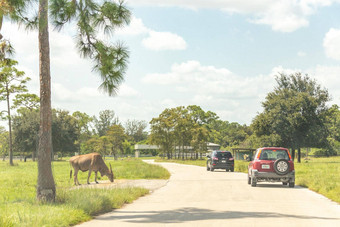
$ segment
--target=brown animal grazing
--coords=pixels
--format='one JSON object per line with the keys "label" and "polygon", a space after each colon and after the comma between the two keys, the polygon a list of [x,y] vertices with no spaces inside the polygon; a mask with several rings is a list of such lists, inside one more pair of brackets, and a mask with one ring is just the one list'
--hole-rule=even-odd
{"label": "brown animal grazing", "polygon": [[[87,180],[87,184],[89,184],[89,179],[91,175],[91,172],[94,171],[95,173],[95,182],[98,183],[97,180],[97,172],[99,171],[102,177],[106,175],[112,183],[114,180],[114,176],[112,170],[111,163],[110,166],[110,171],[109,169],[103,160],[100,154],[98,153],[91,153],[89,154],[79,155],[71,157],[69,161],[72,166],[74,170],[74,181],[75,185],[80,185],[77,176],[79,170],[83,171],[81,172],[89,171]],[[72,176],[72,170],[71,168],[70,175],[70,179]]]}

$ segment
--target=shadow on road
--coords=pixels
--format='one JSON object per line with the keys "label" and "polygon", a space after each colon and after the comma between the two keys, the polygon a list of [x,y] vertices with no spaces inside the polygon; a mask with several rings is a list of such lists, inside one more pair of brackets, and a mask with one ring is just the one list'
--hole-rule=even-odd
{"label": "shadow on road", "polygon": [[264,188],[285,188],[290,190],[299,189],[305,189],[305,188],[300,186],[296,186],[293,188],[288,187],[288,185],[277,184],[273,183],[273,184],[268,183],[270,184],[266,183],[268,184],[264,183],[259,183],[255,186],[257,187]]}
{"label": "shadow on road", "polygon": [[305,219],[309,219],[340,220],[336,218],[316,217],[317,216],[294,215],[289,215],[280,213],[270,212],[245,212],[239,211],[217,212],[212,210],[206,209],[189,208],[191,207],[174,210],[170,210],[158,212],[156,211],[121,211],[117,210],[113,216],[104,216],[96,218],[99,220],[104,220],[108,221],[117,219],[132,223],[182,223],[191,221],[208,220],[240,219],[245,218],[257,218],[261,219],[272,218],[286,218]]}

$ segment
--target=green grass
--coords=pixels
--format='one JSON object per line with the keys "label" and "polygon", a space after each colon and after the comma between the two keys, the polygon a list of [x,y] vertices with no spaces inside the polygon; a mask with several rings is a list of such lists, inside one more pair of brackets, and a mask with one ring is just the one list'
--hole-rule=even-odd
{"label": "green grass", "polygon": [[[330,157],[328,158],[312,158],[308,160],[304,160],[300,163],[295,162],[296,180],[296,184],[307,188],[321,194],[334,201],[340,204],[340,157]],[[176,160],[158,159],[155,161],[162,162],[174,162],[184,164],[203,166],[206,166],[206,160]],[[243,161],[235,160],[235,171],[240,172],[247,173],[248,166],[249,162]]]}
{"label": "green grass", "polygon": [[296,184],[306,187],[325,196],[334,201],[340,203],[340,157],[330,157],[328,158],[312,158],[309,160],[304,160],[300,163],[295,163],[296,175]]}
{"label": "green grass", "polygon": [[[42,204],[37,202],[35,198],[37,177],[37,163],[31,162],[15,162],[16,166],[9,166],[7,162],[0,162],[0,226],[68,226],[90,220],[93,215],[103,213],[122,206],[126,203],[130,203],[139,197],[148,193],[148,190],[141,188],[107,189],[94,189],[78,188],[74,189],[73,185],[73,181],[70,177],[70,167],[68,161],[61,161],[52,163],[55,181],[57,189],[56,204]],[[170,175],[166,169],[155,165],[149,165],[137,159],[127,159],[123,160],[115,161],[110,160],[106,163],[111,163],[116,179],[168,179]],[[83,173],[79,173],[79,181],[84,184],[87,178],[87,172]],[[94,181],[94,173],[89,181]],[[101,180],[108,180],[104,176]]]}

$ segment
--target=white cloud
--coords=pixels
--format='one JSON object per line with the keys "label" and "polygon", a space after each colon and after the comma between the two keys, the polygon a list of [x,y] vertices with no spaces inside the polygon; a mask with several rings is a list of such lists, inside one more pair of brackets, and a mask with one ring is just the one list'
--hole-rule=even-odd
{"label": "white cloud", "polygon": [[[180,92],[192,92],[198,95],[224,95],[235,98],[247,98],[256,96],[259,88],[267,85],[262,83],[267,79],[262,76],[252,77],[242,77],[234,74],[225,68],[217,68],[213,66],[204,66],[196,61],[190,61],[179,64],[174,64],[171,68],[171,72],[162,74],[156,73],[147,75],[141,80],[147,84],[168,85],[172,85]],[[251,86],[255,83],[262,86]]]}
{"label": "white cloud", "polygon": [[[167,91],[168,97],[172,101],[168,103],[175,107],[174,103],[178,105],[185,105],[196,104],[207,110],[214,110],[214,112],[224,114],[219,117],[229,120],[232,112],[234,121],[242,122],[249,121],[257,112],[265,95],[271,90],[275,82],[273,76],[274,72],[269,75],[260,75],[253,77],[244,77],[236,75],[226,68],[218,68],[214,66],[205,66],[197,61],[188,61],[178,64],[174,64],[171,68],[170,72],[149,74],[142,79],[142,83],[161,86]],[[281,71],[281,68],[276,68],[273,70]]]}
{"label": "white cloud", "polygon": [[338,3],[338,0],[255,0],[251,1],[247,0],[227,0],[223,1],[219,0],[185,0],[187,1],[179,0],[170,0],[166,1],[154,0],[128,0],[128,4],[138,6],[143,5],[147,5],[163,7],[182,7],[195,10],[202,9],[219,9],[231,13],[235,13],[244,14],[250,16],[249,21],[258,24],[262,24],[269,25],[274,31],[285,32],[292,32],[298,29],[309,25],[308,17],[316,12],[318,8],[332,5],[334,3]]}
{"label": "white cloud", "polygon": [[169,50],[182,50],[186,49],[187,45],[184,39],[180,36],[176,34],[169,32],[162,32],[156,31],[146,27],[143,22],[140,18],[132,17],[131,23],[127,27],[117,30],[117,34],[122,35],[144,35],[148,36],[141,41],[144,47],[150,50],[158,51]]}
{"label": "white cloud", "polygon": [[139,94],[139,92],[133,88],[125,84],[123,84],[119,87],[118,96],[121,97],[137,97]]}
{"label": "white cloud", "polygon": [[340,80],[340,66],[331,66],[319,65],[315,67],[315,69],[310,70],[309,74],[313,76],[317,81],[319,83],[328,90],[332,98],[332,103],[336,103],[340,106],[340,92],[339,88]]}
{"label": "white cloud", "polygon": [[131,21],[129,25],[123,28],[118,29],[116,32],[119,35],[136,35],[145,34],[149,32],[151,30],[145,26],[142,20],[142,19],[132,16],[132,17]]}
{"label": "white cloud", "polygon": [[142,42],[143,44],[147,49],[159,51],[166,50],[182,50],[186,49],[186,43],[183,38],[176,34],[168,32],[162,32],[150,31],[149,33],[149,37],[145,38]]}
{"label": "white cloud", "polygon": [[309,23],[306,17],[308,14],[303,11],[296,1],[290,1],[284,0],[286,1],[278,1],[274,4],[270,5],[269,7],[262,12],[255,14],[256,19],[250,20],[252,22],[258,24],[263,24],[271,26],[274,31],[287,32],[292,32],[302,27],[305,27],[309,25]]}
{"label": "white cloud", "polygon": [[296,54],[300,57],[305,57],[307,54],[304,52],[302,51],[300,51]]}
{"label": "white cloud", "polygon": [[325,54],[326,52],[327,57],[337,60],[340,60],[340,29],[337,29],[331,28],[326,34],[323,41],[323,45],[325,49]]}
{"label": "white cloud", "polygon": [[272,91],[276,85],[275,76],[279,75],[279,73],[292,74],[297,72],[308,73],[311,77],[316,79],[317,83],[328,89],[333,99],[332,103],[340,104],[340,92],[337,85],[340,84],[340,66],[318,66],[309,70],[286,68],[279,66],[275,67],[267,74],[254,75],[245,77],[235,74],[226,68],[218,68],[214,66],[205,66],[197,61],[189,61],[178,64],[174,64],[168,72],[164,73],[155,73],[146,75],[142,80],[143,84],[154,85],[162,90],[166,91],[166,99],[157,104],[165,108],[174,107],[181,105],[191,105],[193,104],[201,106],[204,110],[211,110],[216,113],[224,120],[240,122],[249,124],[254,116],[256,116],[257,112],[261,112],[261,105],[268,93]]}

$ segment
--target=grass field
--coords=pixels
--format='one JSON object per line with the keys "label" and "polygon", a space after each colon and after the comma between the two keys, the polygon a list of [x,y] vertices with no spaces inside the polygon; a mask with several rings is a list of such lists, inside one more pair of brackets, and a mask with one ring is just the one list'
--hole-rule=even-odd
{"label": "grass field", "polygon": [[[73,181],[70,177],[70,167],[68,161],[52,162],[57,192],[56,204],[41,204],[37,203],[35,197],[37,177],[37,163],[31,162],[15,162],[15,166],[9,166],[7,162],[0,162],[0,226],[68,226],[83,222],[91,219],[93,215],[103,213],[122,206],[126,203],[130,203],[137,198],[148,193],[148,190],[141,188],[109,189],[89,189],[83,188],[74,190],[70,190],[73,186]],[[166,169],[155,165],[149,165],[137,159],[125,159],[117,161],[108,160],[107,163],[111,163],[116,179],[168,179],[170,175]],[[78,175],[80,183],[86,184],[87,172]],[[89,180],[94,181],[94,173]],[[102,180],[108,180],[104,176]]]}
{"label": "grass field", "polygon": [[[304,160],[300,163],[295,162],[296,178],[296,185],[298,185],[309,188],[309,189],[321,194],[338,203],[340,203],[340,157],[330,157],[328,158],[311,158],[308,160]],[[206,166],[206,160],[174,160],[158,159],[155,161],[173,162],[191,165]],[[235,160],[235,171],[247,173],[247,170],[249,162]]]}

